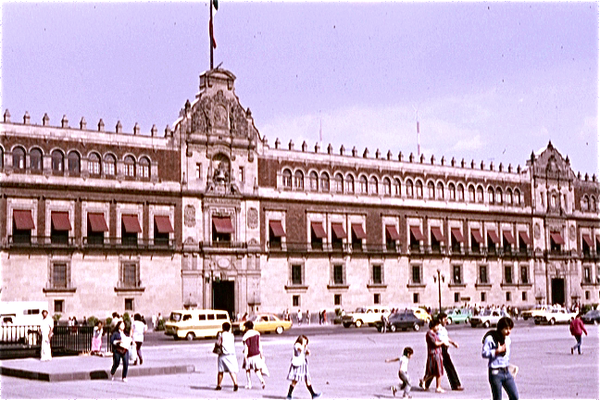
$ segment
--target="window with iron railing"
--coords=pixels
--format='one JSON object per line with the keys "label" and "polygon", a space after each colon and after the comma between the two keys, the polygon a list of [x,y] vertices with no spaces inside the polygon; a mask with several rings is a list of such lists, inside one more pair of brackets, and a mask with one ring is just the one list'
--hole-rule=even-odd
{"label": "window with iron railing", "polygon": [[383,284],[383,267],[380,265],[373,265],[372,268],[372,283],[375,284]]}
{"label": "window with iron railing", "polygon": [[303,265],[301,264],[292,264],[291,267],[291,281],[292,285],[303,285],[304,283]]}
{"label": "window with iron railing", "polygon": [[488,272],[488,267],[484,265],[481,265],[479,268],[479,283],[482,284],[487,284],[489,283]]}
{"label": "window with iron railing", "polygon": [[528,266],[521,266],[521,283],[524,284],[529,284],[529,270]]}
{"label": "window with iron railing", "polygon": [[412,265],[412,283],[415,284],[420,284],[422,283],[422,279],[421,266],[414,265],[413,267]]}

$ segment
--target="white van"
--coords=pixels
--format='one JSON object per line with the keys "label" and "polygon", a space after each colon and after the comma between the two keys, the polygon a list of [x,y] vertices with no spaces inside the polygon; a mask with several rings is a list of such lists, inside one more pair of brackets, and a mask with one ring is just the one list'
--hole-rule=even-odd
{"label": "white van", "polygon": [[48,310],[48,306],[47,302],[41,301],[16,301],[14,302],[0,302],[0,341],[4,343],[21,343],[29,345],[36,345],[38,341],[38,331],[43,319],[42,310]]}
{"label": "white van", "polygon": [[171,336],[175,339],[183,339],[192,340],[198,337],[216,337],[218,332],[222,330],[222,324],[225,322],[230,322],[228,312],[223,310],[199,309],[194,309],[190,310],[178,310],[172,311],[168,319],[165,323],[165,334]]}

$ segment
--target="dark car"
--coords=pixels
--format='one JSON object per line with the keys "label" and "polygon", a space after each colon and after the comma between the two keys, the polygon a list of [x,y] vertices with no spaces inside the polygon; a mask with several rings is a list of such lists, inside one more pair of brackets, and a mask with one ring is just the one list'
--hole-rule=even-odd
{"label": "dark car", "polygon": [[596,324],[600,323],[600,310],[591,310],[582,316],[582,321],[585,323],[592,324]]}
{"label": "dark car", "polygon": [[[411,311],[403,311],[405,312],[394,313],[389,316],[387,323],[387,331],[394,332],[398,330],[403,330],[412,329],[416,331],[420,330],[421,327],[425,325],[425,321],[419,318]],[[378,331],[382,331],[382,324],[383,323],[379,322],[376,324]]]}

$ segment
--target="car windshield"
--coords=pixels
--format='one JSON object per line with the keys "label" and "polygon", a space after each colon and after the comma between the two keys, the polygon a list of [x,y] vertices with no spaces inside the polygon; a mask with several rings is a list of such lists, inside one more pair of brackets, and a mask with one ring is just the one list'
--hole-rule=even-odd
{"label": "car windshield", "polygon": [[484,316],[488,316],[492,315],[493,311],[491,310],[486,310],[480,315]]}
{"label": "car windshield", "polygon": [[180,313],[171,312],[169,319],[172,321],[177,322],[179,322],[181,319],[182,314]]}
{"label": "car windshield", "polygon": [[360,307],[356,309],[355,312],[356,313],[362,313],[366,312],[365,308]]}

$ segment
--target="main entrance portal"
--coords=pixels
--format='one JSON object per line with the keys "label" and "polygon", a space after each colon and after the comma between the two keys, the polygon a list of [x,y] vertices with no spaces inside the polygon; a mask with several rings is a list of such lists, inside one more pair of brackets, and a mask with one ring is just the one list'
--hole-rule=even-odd
{"label": "main entrance portal", "polygon": [[553,278],[551,282],[552,288],[552,304],[556,304],[565,305],[565,283],[564,279],[560,278]]}
{"label": "main entrance portal", "polygon": [[235,281],[213,281],[212,285],[212,289],[213,309],[224,310],[228,311],[231,318],[235,315]]}

